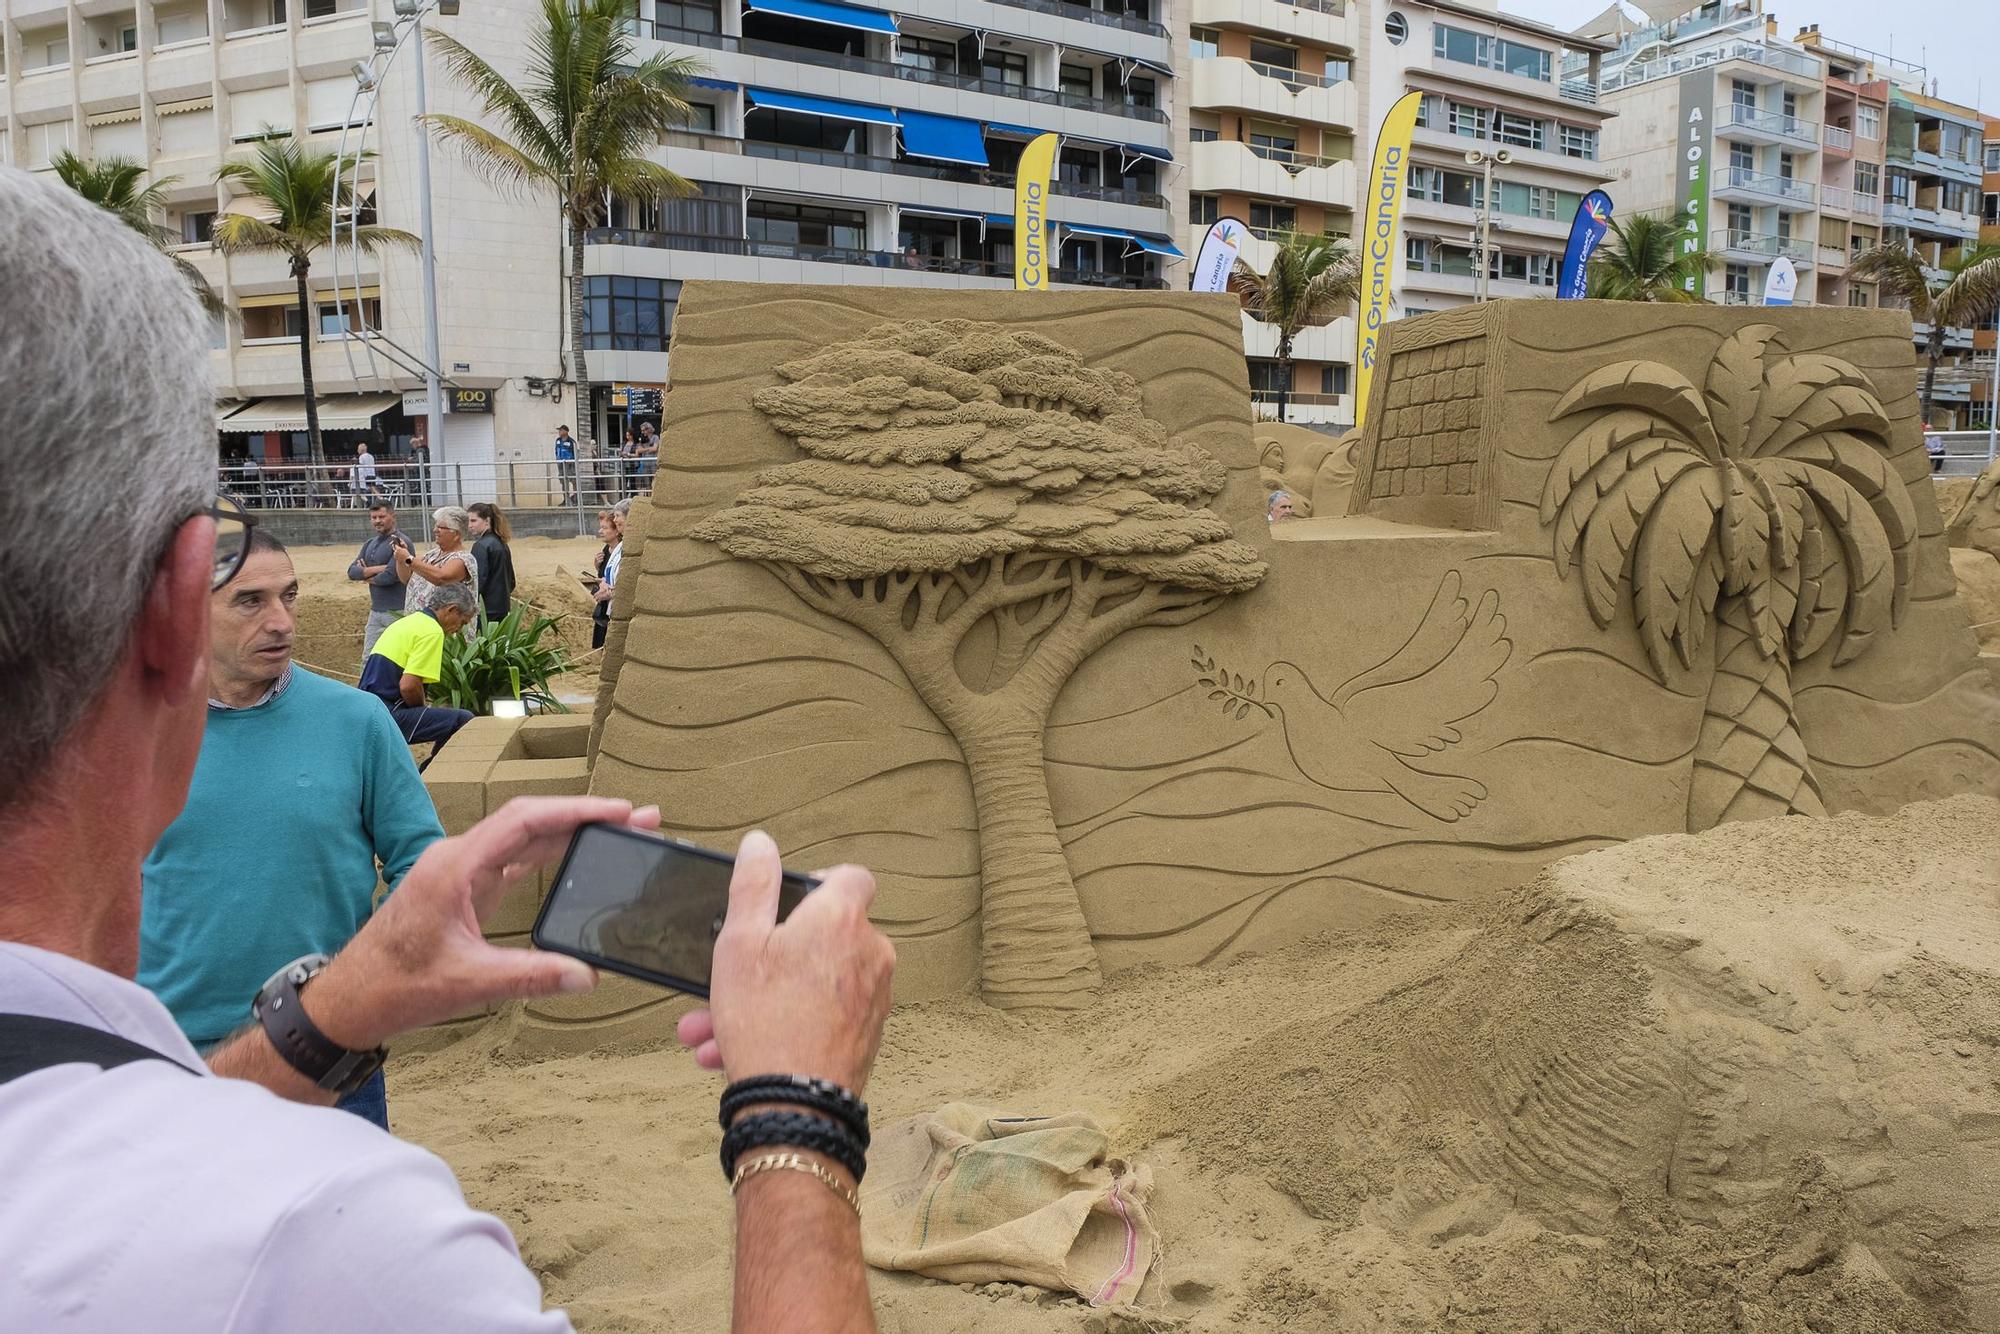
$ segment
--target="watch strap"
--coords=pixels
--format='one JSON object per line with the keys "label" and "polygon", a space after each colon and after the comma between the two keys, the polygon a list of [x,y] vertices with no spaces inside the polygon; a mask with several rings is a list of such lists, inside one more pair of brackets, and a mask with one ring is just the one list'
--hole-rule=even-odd
{"label": "watch strap", "polygon": [[343,1097],[359,1088],[383,1065],[387,1054],[386,1047],[363,1052],[351,1051],[333,1042],[316,1027],[300,1001],[300,987],[317,972],[289,966],[272,979],[258,999],[257,1016],[278,1054],[299,1073],[323,1090]]}

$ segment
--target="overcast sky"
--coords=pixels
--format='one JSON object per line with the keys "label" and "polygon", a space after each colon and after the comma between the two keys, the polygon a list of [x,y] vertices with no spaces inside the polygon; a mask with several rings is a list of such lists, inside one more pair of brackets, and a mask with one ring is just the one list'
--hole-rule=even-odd
{"label": "overcast sky", "polygon": [[[1989,115],[2000,115],[2000,0],[1766,0],[1766,11],[1777,18],[1779,34],[1790,39],[1803,24],[1818,23],[1823,34],[1831,40],[1884,53],[1926,66],[1944,99],[1979,107]],[[1569,30],[1599,13],[1610,0],[1500,0],[1503,9]]]}

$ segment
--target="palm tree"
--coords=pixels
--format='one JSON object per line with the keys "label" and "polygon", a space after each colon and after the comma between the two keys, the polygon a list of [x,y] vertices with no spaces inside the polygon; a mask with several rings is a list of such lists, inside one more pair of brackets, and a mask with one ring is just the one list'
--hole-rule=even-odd
{"label": "palm tree", "polygon": [[169,249],[180,242],[179,236],[156,220],[165,209],[167,191],[179,178],[171,175],[142,186],[147,169],[133,160],[115,156],[86,161],[65,148],[51,161],[57,175],[73,191],[115,215],[119,220],[160,249],[185,279],[205,310],[215,316],[227,312],[223,299],[194,265]]}
{"label": "palm tree", "polygon": [[1555,405],[1550,421],[1600,409],[1555,458],[1541,501],[1542,522],[1553,527],[1555,563],[1561,576],[1580,555],[1585,602],[1600,628],[1614,619],[1621,585],[1630,588],[1633,618],[1655,672],[1664,683],[1674,664],[1695,671],[1714,619],[1713,669],[1694,756],[1687,825],[1692,832],[1725,821],[1824,810],[1792,704],[1791,665],[1821,651],[1844,624],[1833,664],[1852,660],[1901,619],[1914,570],[1918,529],[1913,501],[1886,458],[1889,421],[1870,380],[1851,363],[1820,354],[1778,355],[1778,328],[1758,323],[1734,332],[1714,353],[1702,388],[1660,361],[1626,361],[1600,368],[1576,384]]}
{"label": "palm tree", "polygon": [[1686,232],[1674,217],[1641,215],[1610,219],[1611,234],[1593,256],[1587,273],[1589,298],[1628,301],[1693,303],[1703,300],[1695,291],[1717,258],[1712,251],[1684,249]]}
{"label": "palm tree", "polygon": [[[299,348],[312,484],[316,489],[324,474],[325,460],[316,402],[311,355],[317,320],[307,281],[314,252],[348,238],[348,213],[362,207],[350,180],[340,174],[334,154],[311,151],[295,138],[270,137],[258,142],[250,160],[226,162],[217,173],[217,180],[235,183],[269,208],[269,218],[237,212],[218,218],[212,236],[212,246],[228,254],[274,251],[285,255],[296,284],[301,317]],[[417,247],[418,239],[407,232],[374,225],[355,226],[350,241],[370,255],[389,247]]]}
{"label": "palm tree", "polygon": [[705,68],[692,59],[657,53],[640,62],[635,59],[630,0],[542,0],[542,21],[527,37],[527,71],[519,87],[454,37],[434,29],[425,34],[450,71],[482,100],[491,127],[455,116],[436,114],[426,117],[441,139],[452,144],[499,187],[523,193],[552,193],[568,247],[567,319],[581,456],[596,458],[583,339],[583,250],[587,231],[603,221],[611,195],[649,204],[694,193],[696,187],[645,155],[692,115],[685,98],[689,79]]}
{"label": "palm tree", "polygon": [[1285,420],[1291,383],[1291,353],[1294,339],[1305,328],[1325,325],[1338,317],[1358,293],[1360,267],[1358,258],[1344,238],[1287,231],[1278,238],[1278,248],[1268,273],[1260,274],[1239,258],[1230,277],[1230,285],[1252,317],[1278,329],[1277,358],[1279,373],[1278,420]]}
{"label": "palm tree", "polygon": [[1926,368],[1919,410],[1926,428],[1931,422],[1936,372],[1943,355],[1947,328],[1975,326],[2000,306],[2000,245],[1962,246],[1936,270],[1931,270],[1913,250],[1900,245],[1881,245],[1864,252],[1849,268],[1850,281],[1877,281],[1881,296],[1907,306],[1913,321],[1929,325],[1924,345]]}

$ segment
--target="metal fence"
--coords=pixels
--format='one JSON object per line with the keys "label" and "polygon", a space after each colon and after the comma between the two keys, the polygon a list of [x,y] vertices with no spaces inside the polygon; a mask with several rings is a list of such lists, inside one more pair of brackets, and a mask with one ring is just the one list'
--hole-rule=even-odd
{"label": "metal fence", "polygon": [[1941,476],[1978,476],[1994,458],[1990,451],[1994,439],[1985,428],[1979,430],[1929,433],[1926,437],[1927,448],[1942,444],[1943,455],[1932,454],[1934,471]]}
{"label": "metal fence", "polygon": [[357,476],[351,461],[336,461],[321,470],[302,464],[268,465],[225,463],[218,466],[218,487],[252,511],[363,510],[384,501],[401,510],[487,502],[508,510],[574,509],[579,515],[579,533],[595,532],[595,510],[651,490],[658,459],[631,460],[605,456],[600,459],[433,463],[391,458],[377,463],[373,477]]}

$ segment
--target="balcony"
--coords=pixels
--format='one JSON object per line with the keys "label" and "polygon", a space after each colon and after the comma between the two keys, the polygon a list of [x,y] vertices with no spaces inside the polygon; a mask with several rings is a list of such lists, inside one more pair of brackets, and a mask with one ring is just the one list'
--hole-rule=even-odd
{"label": "balcony", "polygon": [[1353,161],[1318,157],[1281,149],[1258,147],[1236,141],[1214,140],[1195,143],[1191,149],[1191,187],[1203,193],[1241,193],[1270,199],[1295,200],[1352,210],[1356,199],[1355,169]]}
{"label": "balcony", "polygon": [[[653,232],[596,227],[585,233],[586,244],[630,246],[705,254],[844,265],[905,273],[923,273],[1012,282],[1014,266],[970,257],[922,260],[914,271],[906,266],[906,256],[896,251],[881,251],[760,241],[738,236]],[[1167,282],[1156,276],[1058,268],[1051,273],[1055,284],[1129,290],[1165,290]]]}
{"label": "balcony", "polygon": [[1196,108],[1248,112],[1288,122],[1333,126],[1350,130],[1358,124],[1355,84],[1228,56],[1193,61],[1189,105]]}
{"label": "balcony", "polygon": [[982,77],[762,40],[681,29],[655,23],[645,25],[655,39],[668,44],[700,47],[813,65],[908,82],[929,84],[1041,104],[1166,124],[1169,118],[1166,110],[1051,89],[1031,87]]}
{"label": "balcony", "polygon": [[1166,39],[1169,35],[1163,24],[1126,14],[1109,12],[1081,3],[1068,3],[1063,0],[997,0],[995,2],[1036,12],[1145,34]]}
{"label": "balcony", "polygon": [[1601,89],[1606,92],[1688,72],[1699,68],[1734,61],[1742,61],[1766,67],[1778,77],[1818,86],[1822,81],[1822,64],[1814,57],[1742,41],[1733,41],[1696,51],[1682,53],[1642,62],[1631,62],[1602,78]]}
{"label": "balcony", "polygon": [[[1286,396],[1286,422],[1297,425],[1351,425],[1355,417],[1351,396],[1314,393],[1292,393]],[[1276,420],[1280,395],[1276,390],[1252,389],[1251,396],[1254,414],[1261,420]]]}
{"label": "balcony", "polygon": [[1823,128],[1823,146],[1829,154],[1843,156],[1851,154],[1853,143],[1853,135],[1850,130],[1829,124]]}
{"label": "balcony", "polygon": [[1754,169],[1737,167],[1718,167],[1712,187],[1713,197],[1720,199],[1744,199],[1762,202],[1774,200],[1811,205],[1815,198],[1815,187],[1809,183],[1781,175],[1757,173]]}
{"label": "balcony", "polygon": [[1800,267],[1809,267],[1815,262],[1817,246],[1803,240],[1732,229],[1724,231],[1720,248],[1728,259],[1767,263],[1780,255],[1790,258]]}
{"label": "balcony", "polygon": [[[691,132],[677,132],[667,135],[668,145],[777,161],[841,168],[1013,190],[1016,177],[1011,172],[846,153]],[[1081,183],[1057,178],[1052,183],[1053,194],[1149,208],[1167,208],[1167,200],[1160,193],[1113,186]]]}
{"label": "balcony", "polygon": [[1191,19],[1193,25],[1264,33],[1316,45],[1349,50],[1357,49],[1357,15],[1349,11],[1343,0],[1307,0],[1296,4],[1278,0],[1193,0]]}
{"label": "balcony", "polygon": [[1817,247],[1817,263],[1822,272],[1842,272],[1847,268],[1849,261],[1849,254],[1843,247],[1822,245]]}
{"label": "balcony", "polygon": [[[1351,362],[1356,350],[1355,321],[1353,315],[1343,315],[1326,324],[1304,328],[1294,338],[1291,355],[1296,362]],[[1274,359],[1277,354],[1278,332],[1276,326],[1258,321],[1244,313],[1241,318],[1244,356],[1256,359]]]}
{"label": "balcony", "polygon": [[1715,108],[1717,132],[1741,141],[1765,143],[1793,143],[1817,146],[1821,127],[1816,123],[1742,104],[1722,103]]}

